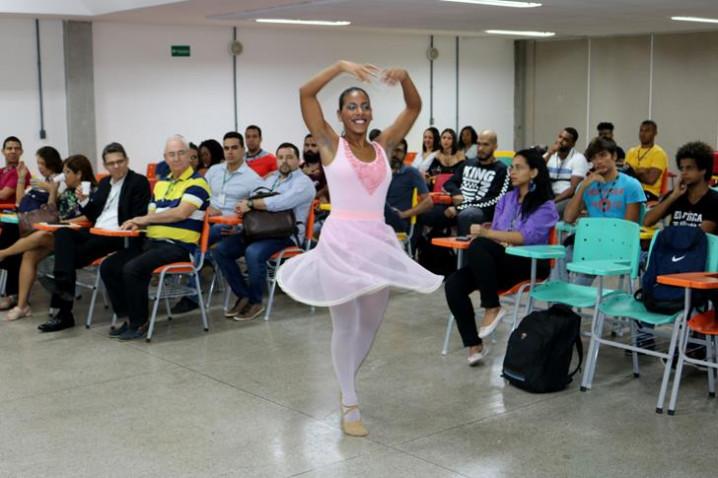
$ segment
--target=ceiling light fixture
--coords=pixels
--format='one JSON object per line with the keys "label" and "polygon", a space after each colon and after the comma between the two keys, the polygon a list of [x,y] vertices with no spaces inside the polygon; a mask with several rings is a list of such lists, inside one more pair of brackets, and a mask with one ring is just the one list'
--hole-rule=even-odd
{"label": "ceiling light fixture", "polygon": [[718,19],[712,18],[697,17],[679,16],[673,16],[670,20],[679,21],[691,22],[706,23],[718,23]]}
{"label": "ceiling light fixture", "polygon": [[302,25],[309,25],[332,26],[346,26],[352,23],[349,21],[335,21],[313,20],[280,19],[266,18],[260,18],[255,20],[256,22],[261,23],[285,24]]}
{"label": "ceiling light fixture", "polygon": [[441,0],[447,2],[464,3],[480,5],[515,8],[534,8],[542,6],[542,3],[507,0]]}
{"label": "ceiling light fixture", "polygon": [[487,30],[484,32],[489,34],[504,35],[517,36],[536,37],[540,37],[542,38],[555,36],[555,32],[524,31],[504,30]]}

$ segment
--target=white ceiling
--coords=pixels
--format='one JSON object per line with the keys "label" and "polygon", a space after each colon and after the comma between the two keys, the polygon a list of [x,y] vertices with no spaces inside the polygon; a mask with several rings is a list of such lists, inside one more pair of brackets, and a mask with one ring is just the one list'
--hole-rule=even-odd
{"label": "white ceiling", "polygon": [[718,25],[679,22],[671,21],[669,17],[674,15],[718,17],[718,0],[541,0],[544,7],[529,9],[517,9],[442,2],[438,0],[194,0],[187,1],[137,0],[0,0],[0,14],[46,16],[113,22],[172,24],[231,25],[259,27],[252,19],[263,17],[314,20],[350,20],[352,24],[349,29],[373,29],[470,35],[481,35],[485,29],[500,29],[554,31],[559,36],[589,36],[718,30]]}

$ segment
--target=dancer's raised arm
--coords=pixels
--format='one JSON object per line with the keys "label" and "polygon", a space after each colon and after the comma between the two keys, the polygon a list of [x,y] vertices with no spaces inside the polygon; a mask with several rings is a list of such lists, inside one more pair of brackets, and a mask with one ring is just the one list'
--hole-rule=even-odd
{"label": "dancer's raised arm", "polygon": [[338,141],[338,135],[325,120],[317,95],[321,89],[333,79],[342,73],[347,73],[352,75],[363,82],[369,82],[373,76],[379,69],[372,65],[362,65],[342,60],[321,71],[300,88],[300,103],[302,114],[305,124],[319,146],[322,162],[325,166],[331,163],[336,152]]}
{"label": "dancer's raised arm", "polygon": [[421,111],[422,103],[421,98],[416,88],[407,71],[403,69],[389,69],[384,72],[383,80],[389,84],[393,84],[400,83],[402,88],[406,107],[399,115],[392,125],[386,128],[378,138],[378,142],[382,145],[389,155],[394,148],[408,133]]}

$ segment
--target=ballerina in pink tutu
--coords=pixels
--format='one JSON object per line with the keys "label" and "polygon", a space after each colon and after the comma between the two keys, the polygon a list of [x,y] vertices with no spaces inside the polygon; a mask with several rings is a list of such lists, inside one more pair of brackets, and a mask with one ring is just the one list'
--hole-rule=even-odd
{"label": "ballerina in pink tutu", "polygon": [[341,390],[341,424],[344,434],[363,437],[368,433],[361,420],[355,386],[355,377],[373,342],[377,331],[383,320],[391,287],[429,293],[441,286],[442,277],[423,269],[403,251],[392,228],[385,224],[383,210],[392,175],[385,151],[391,151],[409,131],[421,111],[421,99],[407,72],[402,69],[385,69],[381,81],[401,85],[406,106],[392,125],[384,130],[375,142],[369,142],[366,136],[373,115],[369,95],[359,87],[349,88],[340,95],[337,115],[343,126],[343,136],[339,136],[325,120],[317,96],[322,88],[341,73],[349,73],[365,83],[378,75],[379,69],[373,66],[341,61],[319,73],[300,89],[301,108],[304,120],[311,134],[317,141],[332,201],[332,212],[324,225],[317,247],[286,262],[278,271],[278,283],[287,294],[297,301],[312,305],[329,307],[333,325],[331,348],[334,367]]}

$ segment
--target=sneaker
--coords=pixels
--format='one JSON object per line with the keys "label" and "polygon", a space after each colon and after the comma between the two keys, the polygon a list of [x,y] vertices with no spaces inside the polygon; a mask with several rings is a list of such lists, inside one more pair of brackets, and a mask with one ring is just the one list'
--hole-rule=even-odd
{"label": "sneaker", "polygon": [[140,339],[144,337],[146,331],[141,327],[137,328],[133,328],[130,326],[128,326],[127,329],[118,336],[119,340],[126,341]]}
{"label": "sneaker", "polygon": [[246,307],[234,319],[238,321],[247,321],[252,320],[259,316],[265,309],[261,303],[255,304],[248,303]]}
{"label": "sneaker", "polygon": [[110,338],[118,338],[129,328],[129,324],[126,320],[119,328],[110,329],[109,334]]}
{"label": "sneaker", "polygon": [[249,302],[249,298],[243,297],[238,299],[237,300],[234,306],[230,309],[225,312],[225,318],[234,318],[238,316],[245,309]]}
{"label": "sneaker", "polygon": [[11,295],[0,298],[0,311],[10,310],[11,309],[17,306],[17,297],[13,295]]}
{"label": "sneaker", "polygon": [[199,307],[198,303],[195,302],[187,297],[183,297],[182,299],[171,308],[171,313],[176,315],[182,314],[198,309]]}

